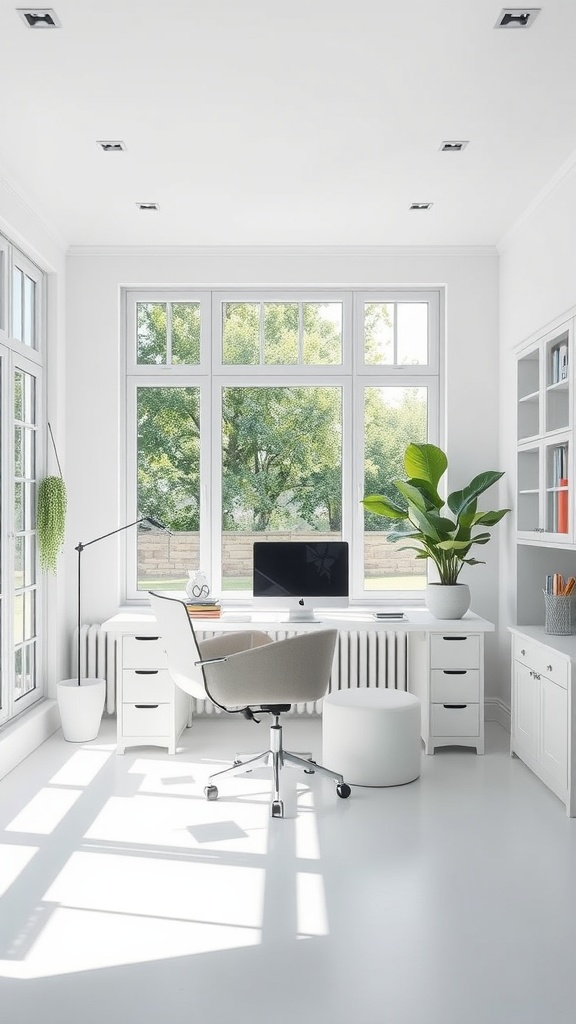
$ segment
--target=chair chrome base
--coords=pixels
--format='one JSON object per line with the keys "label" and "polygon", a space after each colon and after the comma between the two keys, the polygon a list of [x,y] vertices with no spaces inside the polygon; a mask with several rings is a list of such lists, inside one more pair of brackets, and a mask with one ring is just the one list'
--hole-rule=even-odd
{"label": "chair chrome base", "polygon": [[280,715],[272,714],[273,722],[270,727],[270,747],[267,751],[241,762],[235,762],[232,766],[210,775],[208,784],[205,788],[205,794],[208,800],[215,800],[218,796],[218,790],[212,781],[220,778],[237,776],[272,764],[274,795],[271,805],[271,817],[284,817],[284,807],[280,795],[280,769],[284,766],[298,768],[308,773],[317,773],[336,782],[337,794],[342,798],[347,798],[350,794],[350,788],[344,781],[342,775],[326,768],[312,760],[284,750],[282,744],[282,727],[279,720]]}

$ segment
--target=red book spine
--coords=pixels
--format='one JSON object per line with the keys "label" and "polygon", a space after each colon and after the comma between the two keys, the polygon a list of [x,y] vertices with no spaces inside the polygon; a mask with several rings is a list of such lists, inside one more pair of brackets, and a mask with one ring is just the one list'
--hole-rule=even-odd
{"label": "red book spine", "polygon": [[557,527],[558,533],[568,533],[568,478],[560,478],[558,482],[558,486],[567,490],[557,491]]}

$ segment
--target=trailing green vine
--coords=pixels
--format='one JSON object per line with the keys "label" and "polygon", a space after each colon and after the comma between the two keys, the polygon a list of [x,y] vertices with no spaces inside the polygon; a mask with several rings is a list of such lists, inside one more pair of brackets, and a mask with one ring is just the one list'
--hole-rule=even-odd
{"label": "trailing green vine", "polygon": [[48,427],[57,461],[60,476],[48,476],[41,480],[38,486],[37,501],[37,531],[38,551],[40,567],[43,572],[56,573],[58,556],[64,540],[65,532],[67,504],[67,493],[50,424],[48,422]]}

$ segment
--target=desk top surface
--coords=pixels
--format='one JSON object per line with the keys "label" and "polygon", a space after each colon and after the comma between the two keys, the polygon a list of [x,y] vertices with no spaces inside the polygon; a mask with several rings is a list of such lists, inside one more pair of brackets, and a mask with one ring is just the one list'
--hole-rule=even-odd
{"label": "desk top surface", "polygon": [[[269,613],[225,610],[219,618],[192,619],[196,630],[213,632],[236,631],[254,628],[304,632],[324,628],[335,628],[341,630],[383,630],[417,632],[490,632],[495,630],[494,624],[468,611],[463,618],[456,620],[437,619],[425,608],[403,608],[404,617],[400,619],[376,619],[375,614],[378,609],[352,608],[347,610],[329,611],[316,610],[317,619],[310,621],[288,621],[286,613]],[[153,633],[156,628],[156,621],[151,611],[142,607],[122,609],[119,613],[102,623],[103,630],[120,633]]]}

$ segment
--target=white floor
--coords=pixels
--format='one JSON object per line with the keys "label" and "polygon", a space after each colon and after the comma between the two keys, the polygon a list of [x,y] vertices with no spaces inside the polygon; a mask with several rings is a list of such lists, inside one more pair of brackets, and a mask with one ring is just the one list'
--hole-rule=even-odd
{"label": "white floor", "polygon": [[[424,758],[421,779],[394,789],[353,788],[350,800],[337,799],[332,783],[285,769],[286,819],[269,818],[270,785],[263,773],[222,782],[218,802],[207,803],[202,792],[206,775],[236,752],[267,747],[267,725],[214,717],[196,720],[175,758],[158,748],[138,748],[119,758],[115,753],[113,722],[104,722],[98,741],[84,745],[67,744],[58,733],[0,783],[0,1018],[4,1024],[133,1024],[417,1024],[573,1024],[576,1014],[576,820],[566,818],[563,806],[520,762],[507,754],[508,736],[500,726],[488,723],[486,756],[453,747]],[[289,718],[284,728],[286,747],[320,755],[320,721]]]}

